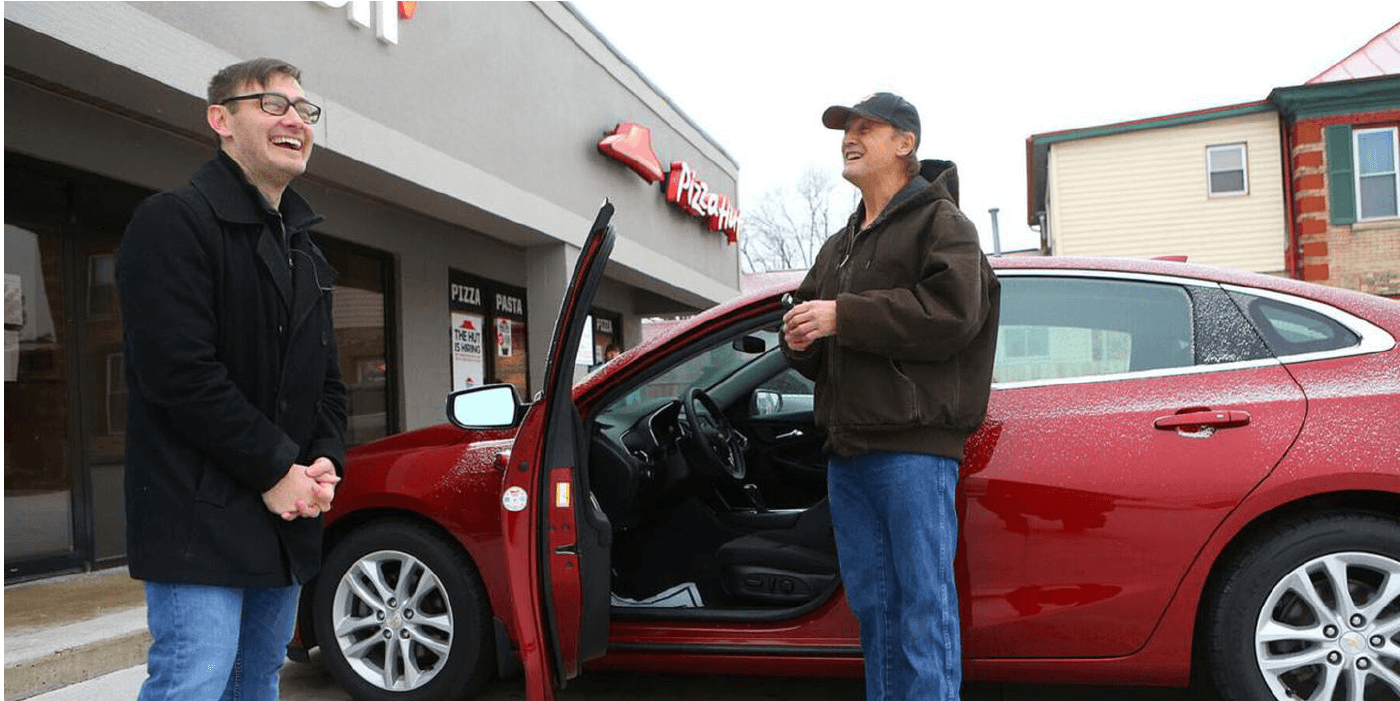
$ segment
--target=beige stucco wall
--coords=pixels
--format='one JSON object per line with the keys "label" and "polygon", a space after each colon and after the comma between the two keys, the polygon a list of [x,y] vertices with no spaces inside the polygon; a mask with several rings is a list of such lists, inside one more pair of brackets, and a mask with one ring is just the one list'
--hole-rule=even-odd
{"label": "beige stucco wall", "polygon": [[[1186,254],[1192,262],[1277,274],[1284,270],[1285,220],[1279,122],[1273,111],[1058,143],[1051,145],[1048,167],[1050,223],[1055,254],[1142,257]],[[1212,198],[1208,193],[1207,146],[1246,143],[1248,195]]]}

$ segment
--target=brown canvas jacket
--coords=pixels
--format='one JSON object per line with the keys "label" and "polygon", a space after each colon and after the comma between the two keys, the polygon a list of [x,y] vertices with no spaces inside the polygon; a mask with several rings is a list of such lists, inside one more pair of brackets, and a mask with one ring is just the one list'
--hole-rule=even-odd
{"label": "brown canvas jacket", "polygon": [[981,249],[975,227],[958,208],[958,176],[952,162],[925,160],[916,176],[899,192],[876,221],[862,231],[863,205],[858,207],[844,228],[827,240],[795,295],[801,300],[834,299],[837,303],[837,333],[800,352],[782,346],[793,367],[816,382],[816,422],[828,432],[827,450],[843,455],[879,450],[936,454],[961,460],[964,440],[984,418],[989,397],[998,323],[1000,286]]}

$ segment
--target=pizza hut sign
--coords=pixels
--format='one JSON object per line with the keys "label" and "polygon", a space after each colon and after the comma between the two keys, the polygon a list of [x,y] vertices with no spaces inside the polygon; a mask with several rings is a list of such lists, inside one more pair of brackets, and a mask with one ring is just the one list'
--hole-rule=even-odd
{"label": "pizza hut sign", "polygon": [[739,212],[728,196],[713,191],[690,164],[679,160],[671,162],[669,171],[665,171],[652,148],[649,128],[630,122],[622,122],[597,144],[600,152],[630,167],[649,183],[665,181],[665,199],[689,214],[702,220],[708,229],[724,233],[731,244],[737,242]]}

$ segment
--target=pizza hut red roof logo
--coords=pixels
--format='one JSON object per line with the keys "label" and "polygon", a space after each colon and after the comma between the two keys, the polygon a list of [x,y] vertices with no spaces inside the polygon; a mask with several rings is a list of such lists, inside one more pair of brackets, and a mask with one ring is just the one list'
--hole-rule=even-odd
{"label": "pizza hut red roof logo", "polygon": [[724,233],[730,243],[736,243],[739,212],[728,196],[711,191],[709,186],[687,162],[673,160],[668,171],[663,168],[652,147],[650,129],[633,122],[620,122],[611,133],[605,136],[598,144],[599,151],[631,168],[650,184],[665,181],[665,196],[667,200],[691,215],[703,220],[708,229]]}
{"label": "pizza hut red roof logo", "polygon": [[471,319],[467,319],[463,321],[460,327],[461,329],[475,332],[476,328]]}
{"label": "pizza hut red roof logo", "polygon": [[664,176],[663,168],[652,147],[650,131],[647,127],[631,122],[623,122],[618,124],[613,133],[603,138],[598,145],[599,151],[630,167],[649,183],[660,182]]}

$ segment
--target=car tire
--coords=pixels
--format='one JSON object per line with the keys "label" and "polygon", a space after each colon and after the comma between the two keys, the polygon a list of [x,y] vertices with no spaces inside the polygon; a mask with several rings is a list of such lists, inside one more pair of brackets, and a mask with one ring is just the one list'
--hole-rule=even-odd
{"label": "car tire", "polygon": [[337,682],[358,701],[416,701],[462,699],[475,695],[490,678],[495,662],[490,608],[478,572],[460,546],[427,527],[403,521],[380,521],[364,524],[341,539],[331,551],[317,580],[314,599],[315,629],[324,662]]}
{"label": "car tire", "polygon": [[1284,525],[1250,547],[1227,568],[1210,606],[1207,629],[1209,662],[1219,693],[1229,701],[1255,701],[1340,698],[1373,700],[1400,699],[1400,523],[1375,514],[1351,513],[1317,515]]}

